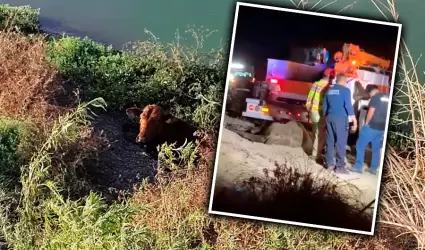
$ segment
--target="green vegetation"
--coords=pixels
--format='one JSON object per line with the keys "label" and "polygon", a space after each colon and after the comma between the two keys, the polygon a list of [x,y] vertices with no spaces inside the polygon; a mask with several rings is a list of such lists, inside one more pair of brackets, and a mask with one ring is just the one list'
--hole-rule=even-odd
{"label": "green vegetation", "polygon": [[[387,249],[392,245],[403,250],[403,239],[388,243],[388,229],[373,239],[315,230],[215,218],[206,214],[206,205],[209,195],[209,187],[225,80],[225,55],[222,50],[201,53],[202,42],[210,33],[198,34],[195,47],[183,47],[178,40],[169,45],[161,44],[154,36],[148,41],[131,43],[121,52],[87,38],[63,37],[48,39],[39,33],[38,11],[27,7],[11,7],[0,4],[0,76],[0,87],[3,91],[0,97],[0,182],[0,242],[14,249],[370,249],[377,246]],[[130,105],[142,106],[154,103],[171,110],[173,114],[198,126],[200,138],[196,143],[177,149],[172,145],[162,145],[155,182],[144,181],[135,193],[115,201],[108,201],[96,192],[77,196],[83,178],[75,173],[78,167],[84,164],[84,159],[90,157],[95,160],[102,141],[89,133],[94,111],[105,109],[117,112]],[[77,85],[83,99],[75,98],[78,104],[71,107],[60,107],[47,101],[54,97],[49,89],[70,83]],[[387,189],[387,203],[395,207],[392,191]],[[189,35],[201,32],[190,28]],[[396,180],[397,173],[393,173],[392,179]]]}
{"label": "green vegetation", "polygon": [[25,6],[13,7],[6,4],[0,4],[0,29],[4,30],[4,29],[8,28],[9,29],[18,30],[26,32],[38,32],[40,27],[39,22],[39,9],[34,9],[29,6]]}
{"label": "green vegetation", "polygon": [[[97,43],[87,38],[83,39],[72,37],[64,37],[50,42],[47,57],[54,64],[58,71],[79,84],[81,88],[86,90],[87,98],[91,99],[100,96],[104,98],[110,108],[119,109],[131,105],[144,106],[151,103],[155,103],[173,111],[176,116],[192,122],[206,129],[216,129],[219,123],[220,104],[222,97],[225,75],[222,57],[222,53],[196,54],[193,49],[175,45],[164,46],[153,39],[152,41],[140,42],[129,45],[130,49],[121,52],[113,50],[112,47]],[[207,116],[203,114],[211,114]]]}
{"label": "green vegetation", "polygon": [[25,137],[27,133],[25,124],[21,122],[4,118],[0,120],[0,186],[4,188],[14,186],[16,185],[20,175],[20,166],[22,162],[22,158],[19,152],[20,150],[19,146],[24,144]]}

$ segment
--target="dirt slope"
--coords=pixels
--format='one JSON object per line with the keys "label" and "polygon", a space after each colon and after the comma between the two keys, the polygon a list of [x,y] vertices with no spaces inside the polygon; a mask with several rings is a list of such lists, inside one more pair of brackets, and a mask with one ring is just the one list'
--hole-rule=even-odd
{"label": "dirt slope", "polygon": [[128,119],[126,115],[121,113],[109,113],[103,112],[94,120],[92,124],[96,133],[104,137],[108,140],[109,144],[99,155],[99,161],[96,166],[91,168],[91,173],[93,184],[97,185],[100,189],[107,189],[112,195],[119,190],[126,190],[131,191],[134,185],[140,184],[143,178],[152,177],[154,172],[157,161],[145,152],[143,148],[134,141],[137,134],[137,126],[132,126],[129,131],[123,130],[123,125],[128,123]]}

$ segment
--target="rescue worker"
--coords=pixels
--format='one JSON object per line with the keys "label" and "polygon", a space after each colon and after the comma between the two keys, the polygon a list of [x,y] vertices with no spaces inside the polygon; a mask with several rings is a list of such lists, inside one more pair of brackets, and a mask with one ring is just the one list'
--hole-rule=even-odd
{"label": "rescue worker", "polygon": [[[347,79],[344,74],[338,74],[336,80],[336,84],[332,85],[324,96],[323,105],[323,112],[326,118],[326,143],[325,164],[328,170],[341,174],[349,174],[349,171],[345,167],[346,148],[349,132],[349,121],[353,122],[352,132],[357,129],[357,122],[351,100],[350,89],[346,87]],[[336,150],[336,162],[335,159],[335,148]]]}
{"label": "rescue worker", "polygon": [[329,86],[331,74],[329,71],[325,71],[322,77],[322,79],[314,83],[313,84],[309,92],[308,97],[306,103],[306,107],[310,115],[312,121],[313,129],[313,144],[312,153],[310,157],[316,161],[322,161],[322,152],[324,147],[325,127],[325,123],[321,108],[322,104],[323,96]]}
{"label": "rescue worker", "polygon": [[366,147],[371,142],[372,154],[371,164],[369,172],[373,174],[376,174],[380,161],[380,157],[386,123],[388,112],[389,97],[387,94],[380,92],[377,86],[373,85],[368,89],[368,93],[371,98],[369,104],[369,108],[366,116],[365,123],[361,130],[360,129],[359,137],[356,144],[356,161],[351,170],[354,172],[362,173],[363,171],[364,158]]}

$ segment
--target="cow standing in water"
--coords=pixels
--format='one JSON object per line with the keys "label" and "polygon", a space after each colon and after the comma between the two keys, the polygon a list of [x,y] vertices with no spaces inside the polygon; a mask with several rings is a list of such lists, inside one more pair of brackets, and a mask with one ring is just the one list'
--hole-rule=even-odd
{"label": "cow standing in water", "polygon": [[147,105],[143,110],[135,107],[126,109],[126,112],[130,119],[137,117],[140,117],[140,123],[139,132],[136,138],[136,143],[142,143],[150,149],[164,143],[170,144],[175,143],[177,147],[181,146],[186,142],[184,141],[190,142],[195,140],[195,135],[196,129],[184,121],[174,117],[168,113],[164,112],[158,105]]}

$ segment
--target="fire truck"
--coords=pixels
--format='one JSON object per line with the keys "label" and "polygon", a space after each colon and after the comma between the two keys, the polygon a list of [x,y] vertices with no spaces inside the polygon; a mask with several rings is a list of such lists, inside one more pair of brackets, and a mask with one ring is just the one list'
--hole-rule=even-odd
{"label": "fire truck", "polygon": [[264,93],[255,95],[251,98],[246,98],[246,108],[242,115],[243,117],[270,121],[293,120],[310,124],[311,120],[305,106],[309,90],[314,82],[320,79],[324,73],[334,75],[342,73],[346,75],[348,80],[347,87],[351,89],[352,101],[359,123],[359,128],[363,126],[369,100],[366,90],[368,85],[376,85],[381,91],[389,93],[390,89],[390,60],[386,60],[363,51],[359,46],[345,42],[341,50],[334,54],[334,63],[330,63],[329,58],[329,52],[323,48],[318,48],[306,49],[305,58],[305,62],[297,62],[285,60],[268,59],[267,66],[267,72],[265,82],[257,87],[262,89],[259,91],[254,91],[254,93]]}

